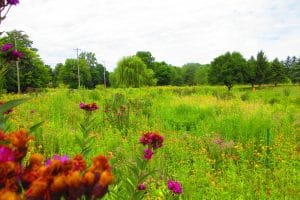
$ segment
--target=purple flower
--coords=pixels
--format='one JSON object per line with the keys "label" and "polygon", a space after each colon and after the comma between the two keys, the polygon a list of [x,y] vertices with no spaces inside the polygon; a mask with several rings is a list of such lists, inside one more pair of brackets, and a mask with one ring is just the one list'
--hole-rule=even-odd
{"label": "purple flower", "polygon": [[[57,154],[54,155],[52,160],[57,160],[62,162],[63,163],[69,160],[69,157],[66,155],[61,156]],[[48,159],[45,161],[45,165],[48,166],[50,165],[52,161],[50,160],[52,159]]]}
{"label": "purple flower", "polygon": [[17,51],[18,50],[13,50],[12,52],[12,56],[14,60],[18,60],[23,57],[23,54],[22,53]]}
{"label": "purple flower", "polygon": [[8,3],[12,5],[14,5],[19,4],[19,0],[8,0]]}
{"label": "purple flower", "polygon": [[84,103],[80,103],[80,109],[84,109],[85,105]]}
{"label": "purple flower", "polygon": [[142,137],[140,138],[140,142],[144,145],[148,145],[150,149],[151,148],[156,149],[162,147],[163,145],[164,138],[158,133],[152,132],[146,132],[148,133],[144,133]]}
{"label": "purple flower", "polygon": [[6,51],[7,51],[13,47],[13,45],[11,44],[4,44],[1,48],[1,50],[5,52]]}
{"label": "purple flower", "polygon": [[13,161],[14,159],[14,153],[10,148],[3,146],[1,146],[0,149],[0,163],[9,161]]}
{"label": "purple flower", "polygon": [[99,109],[99,107],[95,104],[97,103],[92,103],[88,104],[80,103],[79,107],[81,107],[79,108],[87,111],[93,111]]}
{"label": "purple flower", "polygon": [[151,149],[145,149],[144,152],[144,158],[148,160],[150,160],[152,157],[153,153]]}
{"label": "purple flower", "polygon": [[146,185],[143,183],[142,183],[138,185],[138,190],[146,190]]}
{"label": "purple flower", "polygon": [[176,181],[174,181],[168,180],[168,181],[167,185],[169,190],[173,192],[175,194],[180,194],[184,191],[182,191],[182,187],[180,183]]}

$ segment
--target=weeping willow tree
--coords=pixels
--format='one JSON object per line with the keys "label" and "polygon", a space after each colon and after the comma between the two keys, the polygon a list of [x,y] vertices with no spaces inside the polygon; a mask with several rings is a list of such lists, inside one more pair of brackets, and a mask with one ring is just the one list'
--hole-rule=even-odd
{"label": "weeping willow tree", "polygon": [[139,57],[135,56],[128,56],[119,61],[117,67],[114,72],[112,76],[113,76],[112,80],[112,85],[116,87],[133,87],[137,88],[138,87],[155,85],[156,84],[156,80],[154,77],[154,73],[151,69],[147,69],[146,65]]}

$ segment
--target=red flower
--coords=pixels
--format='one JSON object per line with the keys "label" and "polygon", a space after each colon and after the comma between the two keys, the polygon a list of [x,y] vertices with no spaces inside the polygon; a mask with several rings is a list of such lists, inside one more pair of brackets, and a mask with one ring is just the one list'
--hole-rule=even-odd
{"label": "red flower", "polygon": [[97,103],[92,103],[88,104],[80,103],[80,108],[87,111],[93,111],[99,109],[99,107],[95,104]]}
{"label": "red flower", "polygon": [[148,145],[150,149],[151,148],[156,149],[162,147],[163,145],[164,138],[158,133],[152,132],[146,132],[148,133],[144,133],[142,137],[140,138],[140,142],[144,145]]}

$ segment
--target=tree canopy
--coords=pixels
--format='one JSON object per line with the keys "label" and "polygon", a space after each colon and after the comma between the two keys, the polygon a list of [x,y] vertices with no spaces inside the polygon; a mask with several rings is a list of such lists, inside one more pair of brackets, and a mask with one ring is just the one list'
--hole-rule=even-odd
{"label": "tree canopy", "polygon": [[246,61],[241,54],[237,52],[233,52],[233,53],[228,52],[216,58],[212,61],[211,66],[209,73],[209,82],[212,84],[223,84],[227,86],[228,90],[232,90],[233,84],[243,82],[243,70],[246,66]]}
{"label": "tree canopy", "polygon": [[112,77],[112,85],[116,86],[117,87],[137,87],[155,85],[156,83],[156,79],[154,78],[154,74],[153,70],[147,68],[146,64],[142,61],[142,59],[137,56],[127,56],[129,57],[125,57],[119,61]]}

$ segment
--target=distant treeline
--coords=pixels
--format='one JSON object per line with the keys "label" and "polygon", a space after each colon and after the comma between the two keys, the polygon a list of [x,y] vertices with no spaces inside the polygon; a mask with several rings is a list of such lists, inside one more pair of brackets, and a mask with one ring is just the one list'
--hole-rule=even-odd
{"label": "distant treeline", "polygon": [[[269,60],[263,51],[259,51],[255,57],[253,56],[247,60],[238,52],[228,52],[215,58],[210,64],[188,63],[180,67],[169,64],[163,61],[157,62],[150,52],[146,51],[139,51],[134,55],[125,57],[119,61],[114,71],[110,73],[105,70],[105,66],[97,61],[95,53],[89,52],[83,52],[79,54],[78,59],[67,58],[64,63],[57,64],[53,70],[50,66],[44,64],[39,55],[37,49],[32,47],[33,42],[29,38],[23,31],[15,31],[8,32],[6,36],[0,38],[0,46],[8,43],[12,44],[16,41],[18,51],[22,52],[23,58],[19,60],[20,72],[20,83],[22,92],[37,88],[52,87],[57,87],[60,85],[66,85],[70,88],[78,88],[79,84],[78,77],[78,66],[79,68],[80,86],[87,88],[94,88],[98,85],[104,85],[114,87],[136,87],[156,85],[160,86],[165,85],[173,85],[177,86],[186,85],[223,84],[227,86],[229,90],[236,84],[252,84],[250,85],[272,84],[276,85],[280,83],[300,83],[300,57],[288,56],[285,60],[281,61],[276,58],[273,60]],[[9,63],[1,53],[0,62],[0,91],[17,92],[17,83],[16,62],[10,60]]]}

